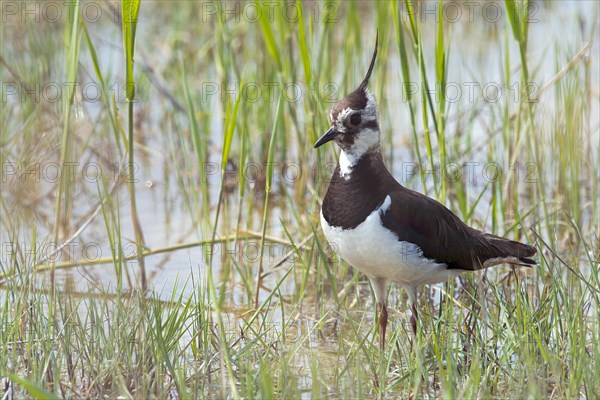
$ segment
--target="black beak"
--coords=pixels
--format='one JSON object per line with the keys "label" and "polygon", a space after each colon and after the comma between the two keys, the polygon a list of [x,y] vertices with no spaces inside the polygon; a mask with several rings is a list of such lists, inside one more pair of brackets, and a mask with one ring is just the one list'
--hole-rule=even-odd
{"label": "black beak", "polygon": [[314,145],[314,148],[317,148],[330,141],[334,139],[339,133],[332,127],[320,137]]}

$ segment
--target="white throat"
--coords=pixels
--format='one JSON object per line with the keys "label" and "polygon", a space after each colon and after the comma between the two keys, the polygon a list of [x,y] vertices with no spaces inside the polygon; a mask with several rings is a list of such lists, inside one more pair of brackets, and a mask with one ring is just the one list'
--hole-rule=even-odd
{"label": "white throat", "polygon": [[341,177],[347,180],[350,178],[352,171],[354,167],[365,153],[378,149],[380,143],[379,132],[372,129],[363,129],[357,136],[354,143],[350,148],[341,150],[339,158],[340,174]]}

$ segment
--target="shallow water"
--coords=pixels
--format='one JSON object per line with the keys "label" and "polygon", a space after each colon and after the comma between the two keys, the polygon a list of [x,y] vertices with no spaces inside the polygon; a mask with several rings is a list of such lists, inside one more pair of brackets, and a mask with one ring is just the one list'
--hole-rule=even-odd
{"label": "shallow water", "polygon": [[[197,208],[189,205],[200,179],[207,178],[211,208],[209,215],[214,219],[221,177],[220,164],[224,104],[222,96],[212,96],[199,112],[211,111],[208,124],[210,143],[207,170],[199,171],[191,147],[183,148],[179,139],[187,127],[186,115],[178,110],[143,77],[137,112],[136,138],[142,146],[138,147],[137,198],[146,244],[150,248],[209,239],[212,234],[207,224],[196,224]],[[517,166],[504,159],[490,159],[488,152],[476,151],[490,140],[485,133],[501,122],[493,105],[499,102],[517,103],[517,82],[503,82],[502,50],[506,38],[510,43],[511,66],[519,66],[518,48],[511,39],[503,37],[502,18],[496,23],[494,14],[477,14],[483,10],[474,9],[473,23],[464,18],[451,25],[446,40],[451,43],[448,81],[456,91],[449,105],[448,137],[451,144],[461,132],[464,113],[478,109],[472,137],[474,150],[452,160],[460,170],[460,179],[467,179],[472,202],[488,186],[499,167],[503,177],[514,167],[528,175],[527,163],[534,161],[520,158]],[[9,269],[14,249],[7,243],[18,242],[24,251],[31,251],[37,241],[38,261],[53,252],[48,244],[53,215],[53,169],[43,162],[46,153],[56,158],[55,149],[47,145],[26,155],[17,147],[11,149],[5,163],[2,195],[6,211],[1,227],[3,269]],[[565,63],[583,45],[582,34],[573,21],[579,19],[586,30],[598,20],[598,7],[596,2],[561,2],[546,6],[536,4],[534,20],[531,24],[528,56],[536,74],[533,88],[539,88],[556,74],[555,58]],[[384,149],[394,174],[403,184],[422,191],[415,169],[406,93],[402,93],[400,65],[393,33],[388,45],[388,60],[383,99],[379,99],[383,133],[386,139]],[[169,16],[153,12],[150,6],[144,5],[138,32],[138,52],[136,68],[151,66],[167,89],[178,92],[183,81],[173,78],[177,54],[170,46],[178,40],[202,49],[203,45],[186,36],[185,29],[169,23]],[[71,235],[86,219],[98,203],[98,182],[94,174],[101,172],[110,186],[114,181],[115,166],[122,160],[107,136],[101,143],[104,147],[85,148],[77,160],[75,177],[77,184],[70,217]],[[185,290],[192,291],[191,276],[204,277],[208,259],[205,247],[195,247],[147,257],[147,272],[152,278],[152,286],[161,298],[168,299],[176,286],[180,291],[182,282],[188,282]],[[287,240],[280,218],[290,224],[294,215],[279,185],[283,186],[294,197],[295,171],[327,178],[329,166],[316,167],[316,155],[309,160],[297,160],[298,149],[291,145],[286,158],[291,160],[275,170],[275,189],[269,210],[268,235]],[[101,213],[56,261],[83,260],[109,256],[112,251]],[[96,43],[102,68],[117,82],[121,70],[120,37],[113,23],[106,22],[92,25],[89,32]],[[75,101],[74,125],[80,148],[96,130],[106,128],[106,122],[96,120],[107,117],[99,103],[90,103],[79,95]],[[234,259],[256,271],[260,238],[251,241],[214,246],[213,275],[220,277],[222,261]],[[117,287],[114,268],[110,265],[67,269],[59,272],[60,278],[73,277],[78,291],[90,290],[90,282],[105,288]],[[120,185],[114,195],[115,211],[120,217],[120,229],[125,255],[134,253],[126,186]],[[246,202],[252,196],[255,205],[249,215],[244,209],[242,228],[260,232],[263,201],[261,180],[248,179]],[[237,216],[237,193],[235,189],[223,197],[228,204],[221,218],[220,235],[232,234]],[[200,99],[206,83],[219,81],[217,64],[209,60],[203,76],[188,76],[192,92]],[[426,49],[426,67],[431,76],[435,74],[434,55],[435,25],[427,13],[424,37],[431,46]],[[266,169],[264,162],[254,161],[229,174],[234,188],[243,170],[263,177]],[[490,228],[489,193],[484,193],[474,218],[485,227]],[[289,245],[269,244],[264,263],[266,269],[290,249]],[[554,91],[550,90],[540,98],[540,110],[550,116],[560,105],[555,102]],[[93,81],[93,70],[86,52],[82,52],[81,81]],[[591,71],[599,71],[599,45],[596,40],[588,52]],[[589,117],[590,143],[598,142],[599,111]],[[21,44],[27,46],[28,36],[22,35],[21,40],[2,43],[14,55]],[[60,124],[50,118],[44,136],[60,132]],[[243,290],[232,284],[232,300],[245,303]],[[20,130],[8,128],[3,134],[3,142],[12,141]],[[556,183],[555,175],[538,176],[549,189]],[[295,286],[291,279],[282,285],[283,295],[293,294]],[[286,268],[268,277],[267,285],[271,286],[281,278]],[[301,200],[313,205],[311,217],[319,212],[309,192]],[[333,97],[338,100],[349,89],[339,84]],[[41,161],[40,167],[33,167],[34,174],[27,175],[27,163]],[[261,42],[253,43],[244,38],[257,52],[266,52]],[[193,171],[181,166],[187,156],[181,153],[187,151]],[[359,79],[362,67],[352,71],[350,82]],[[369,43],[373,30],[369,27],[364,29],[364,40]],[[597,89],[600,74],[591,74],[592,85]],[[299,113],[300,127],[312,117]],[[138,274],[136,262],[129,262],[131,275]],[[365,65],[371,53],[365,51],[359,64]],[[334,27],[331,33],[343,41],[341,31]],[[592,156],[598,160],[598,146],[591,146]],[[427,182],[428,194],[433,195],[431,175]],[[9,100],[9,108],[17,109],[23,105]],[[178,171],[186,174],[183,184],[178,183]],[[296,243],[303,239],[298,232],[291,232]],[[253,60],[245,60],[246,69],[253,69]],[[49,63],[60,65],[60,55]],[[597,112],[598,96],[591,99]],[[125,102],[117,104],[124,115]],[[530,182],[520,181],[516,184],[522,188]],[[123,95],[116,86],[115,97]],[[23,54],[22,62],[32,62]],[[58,106],[54,115],[61,119]],[[241,23],[231,29],[244,29]],[[329,75],[342,77],[341,71]],[[531,205],[524,198],[523,207]],[[265,136],[271,128],[264,126]],[[208,56],[205,50],[198,57]]]}

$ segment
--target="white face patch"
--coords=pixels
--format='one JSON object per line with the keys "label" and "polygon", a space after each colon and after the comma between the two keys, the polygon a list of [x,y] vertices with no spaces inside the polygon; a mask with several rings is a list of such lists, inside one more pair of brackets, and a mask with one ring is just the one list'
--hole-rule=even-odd
{"label": "white face patch", "polygon": [[339,159],[340,171],[340,176],[345,179],[348,180],[350,177],[354,164],[355,160],[353,160],[349,158],[347,153],[342,150],[340,153]]}
{"label": "white face patch", "polygon": [[376,101],[374,96],[367,90],[365,91],[367,98],[367,104],[365,109],[363,113],[365,120],[369,121],[376,120],[377,118]]}
{"label": "white face patch", "polygon": [[341,133],[346,132],[346,127],[344,124],[344,122],[352,113],[357,112],[360,114],[363,122],[377,121],[377,116],[376,101],[373,95],[366,89],[367,104],[364,110],[356,110],[348,107],[339,112],[335,121],[334,121],[332,112],[330,112],[330,118],[332,122],[335,126],[336,131]]}
{"label": "white face patch", "polygon": [[344,122],[349,115],[354,111],[353,109],[348,107],[343,110],[339,113],[335,122],[334,121],[336,131],[341,133],[345,133],[346,131],[346,127],[344,124]]}
{"label": "white face patch", "polygon": [[363,155],[369,151],[379,147],[380,141],[379,132],[375,130],[367,128],[360,131],[356,136],[353,144],[350,148],[341,150],[339,159],[340,169],[340,174],[345,180],[349,179],[353,168]]}
{"label": "white face patch", "polygon": [[[332,120],[333,128],[342,135],[347,134],[352,134],[354,142],[351,146],[343,148],[340,154],[339,160],[340,166],[340,174],[344,179],[349,179],[353,168],[361,157],[367,152],[379,146],[380,140],[379,135],[379,131],[371,128],[365,128],[363,124],[377,121],[377,110],[375,97],[367,90],[364,91],[365,95],[367,99],[367,103],[364,109],[358,110],[348,107],[345,108],[338,113],[335,120],[333,118],[333,110],[330,114],[330,119]],[[355,112],[361,115],[361,123],[356,128],[348,127],[345,123]],[[360,129],[358,133],[355,129]],[[363,128],[359,128],[362,124]],[[347,132],[351,129],[351,133]]]}

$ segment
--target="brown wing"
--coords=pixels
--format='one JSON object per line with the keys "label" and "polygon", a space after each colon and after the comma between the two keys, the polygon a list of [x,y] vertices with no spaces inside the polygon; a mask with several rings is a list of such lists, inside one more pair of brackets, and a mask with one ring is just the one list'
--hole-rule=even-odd
{"label": "brown wing", "polygon": [[446,264],[449,269],[475,270],[482,268],[482,264],[488,259],[514,257],[524,264],[536,264],[533,260],[526,258],[535,254],[535,248],[524,244],[479,231],[468,226],[447,208],[435,200],[416,192],[402,187],[391,194],[391,206],[381,216],[383,225],[395,233],[399,240],[416,244],[422,249],[424,257]]}

